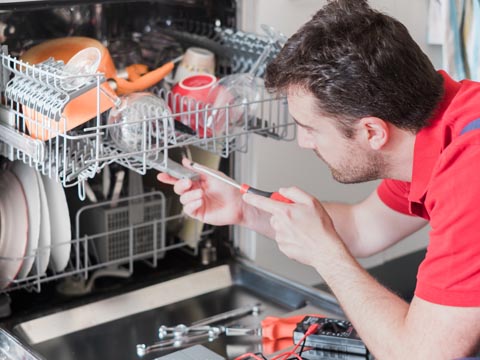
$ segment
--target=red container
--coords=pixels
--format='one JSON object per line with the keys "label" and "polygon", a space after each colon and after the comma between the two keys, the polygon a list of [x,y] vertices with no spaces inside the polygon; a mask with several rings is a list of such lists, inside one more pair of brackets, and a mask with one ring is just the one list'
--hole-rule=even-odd
{"label": "red container", "polygon": [[212,137],[212,130],[208,126],[205,130],[205,122],[210,114],[205,108],[208,103],[208,97],[212,86],[218,81],[215,76],[208,74],[200,74],[187,77],[175,85],[172,89],[172,95],[169,97],[168,102],[173,113],[178,115],[175,116],[175,120],[179,121],[195,130],[200,137]]}

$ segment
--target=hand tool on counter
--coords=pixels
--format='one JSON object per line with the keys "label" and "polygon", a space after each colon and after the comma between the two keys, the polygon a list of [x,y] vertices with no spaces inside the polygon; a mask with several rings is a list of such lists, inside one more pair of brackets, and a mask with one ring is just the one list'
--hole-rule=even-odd
{"label": "hand tool on counter", "polygon": [[[305,315],[297,315],[283,318],[270,316],[261,321],[261,326],[252,328],[233,326],[218,325],[210,326],[206,324],[232,318],[232,313],[237,317],[240,312],[247,308],[240,308],[235,310],[217,315],[197,322],[197,325],[188,327],[182,324],[175,327],[160,327],[159,332],[160,341],[148,346],[144,344],[138,344],[136,350],[138,357],[142,357],[152,352],[159,351],[164,351],[189,346],[206,342],[212,342],[222,335],[229,336],[257,336],[262,337],[262,345],[265,353],[273,353],[279,350],[287,348],[293,344],[293,331],[297,326],[305,317]],[[320,317],[323,315],[316,315],[315,316]]]}
{"label": "hand tool on counter", "polygon": [[201,331],[209,328],[208,324],[209,325],[236,318],[251,314],[256,315],[260,313],[262,309],[260,302],[252,305],[248,305],[222,313],[213,316],[194,322],[189,326],[182,324],[172,327],[160,326],[158,331],[158,335],[159,339],[163,339],[171,337],[180,337],[186,334],[191,331]]}
{"label": "hand tool on counter", "polygon": [[226,336],[261,336],[261,328],[255,328],[228,327],[222,326],[210,326],[206,325],[199,327],[201,326],[192,329],[188,332],[173,338],[164,339],[149,346],[142,344],[137,344],[136,348],[137,356],[142,357],[154,351],[162,351],[185,347],[206,342],[211,342],[217,339],[220,335],[224,334]]}
{"label": "hand tool on counter", "polygon": [[[220,325],[214,326],[210,325],[252,314],[257,315],[262,309],[261,304],[257,303],[248,305],[222,313],[194,322],[189,326],[181,324],[172,327],[162,326],[159,327],[158,334],[160,341],[148,346],[144,344],[137,344],[136,349],[138,357],[142,357],[152,352],[167,350],[174,348],[178,348],[193,344],[212,341],[218,338],[221,334],[226,333],[229,327]],[[236,335],[254,334],[251,329],[246,329],[241,333],[232,329],[228,331]]]}
{"label": "hand tool on counter", "polygon": [[277,192],[269,192],[257,189],[250,186],[246,184],[239,184],[231,179],[224,177],[220,175],[208,168],[195,162],[191,162],[190,164],[192,168],[200,172],[211,176],[230,185],[239,189],[242,194],[247,193],[251,193],[257,195],[263,196],[280,202],[287,203],[294,203],[293,201],[283,196]]}

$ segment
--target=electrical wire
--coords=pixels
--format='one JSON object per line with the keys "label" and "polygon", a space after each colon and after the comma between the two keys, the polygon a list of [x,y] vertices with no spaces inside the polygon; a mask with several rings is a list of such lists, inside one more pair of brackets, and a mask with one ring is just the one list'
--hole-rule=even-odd
{"label": "electrical wire", "polygon": [[306,339],[306,336],[302,343],[301,347],[299,351],[299,356],[301,357],[304,350],[305,345],[307,337]]}
{"label": "electrical wire", "polygon": [[[309,336],[317,331],[319,327],[319,323],[315,323],[310,325],[304,335],[291,351],[285,352],[278,355],[269,360],[278,360],[282,357],[282,360],[288,360],[292,356],[298,360],[302,360],[301,356],[300,356],[303,351],[304,346],[307,338]],[[267,360],[262,354],[246,353],[234,359],[235,360],[246,360],[250,359],[257,360]],[[296,351],[301,345],[300,353],[297,355]],[[260,354],[261,358],[258,356]]]}
{"label": "electrical wire", "polygon": [[301,345],[305,343],[307,337],[317,331],[319,327],[319,323],[315,323],[311,325],[310,325],[304,335],[291,351],[284,353],[278,355],[271,359],[272,360],[277,360],[281,358],[283,359],[281,360],[286,360],[291,356],[293,356],[298,359],[302,360],[302,359],[297,353],[296,355],[296,351]]}
{"label": "electrical wire", "polygon": [[264,356],[261,354],[260,353],[261,359],[257,354],[251,353],[246,353],[234,359],[235,360],[240,360],[247,359],[251,358],[255,360],[266,360]]}

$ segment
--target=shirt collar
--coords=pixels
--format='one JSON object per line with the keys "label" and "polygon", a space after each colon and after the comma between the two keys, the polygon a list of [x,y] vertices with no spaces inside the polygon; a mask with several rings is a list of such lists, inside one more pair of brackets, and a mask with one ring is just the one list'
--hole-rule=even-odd
{"label": "shirt collar", "polygon": [[416,136],[414,148],[414,155],[411,186],[410,185],[409,201],[414,202],[421,203],[423,199],[427,189],[433,169],[443,148],[443,138],[442,133],[444,129],[441,120],[454,97],[460,88],[461,84],[455,81],[445,72],[439,71],[444,79],[444,95],[442,100],[436,109],[433,116],[429,120],[429,125],[425,128],[419,131]]}

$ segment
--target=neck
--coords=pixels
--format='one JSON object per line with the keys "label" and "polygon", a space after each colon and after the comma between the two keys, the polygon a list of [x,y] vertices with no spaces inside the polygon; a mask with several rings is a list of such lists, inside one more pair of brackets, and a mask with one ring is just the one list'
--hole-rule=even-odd
{"label": "neck", "polygon": [[414,133],[404,130],[392,126],[390,140],[386,148],[385,147],[387,162],[390,164],[386,178],[396,179],[397,180],[411,182],[412,176],[414,150],[416,135]]}

